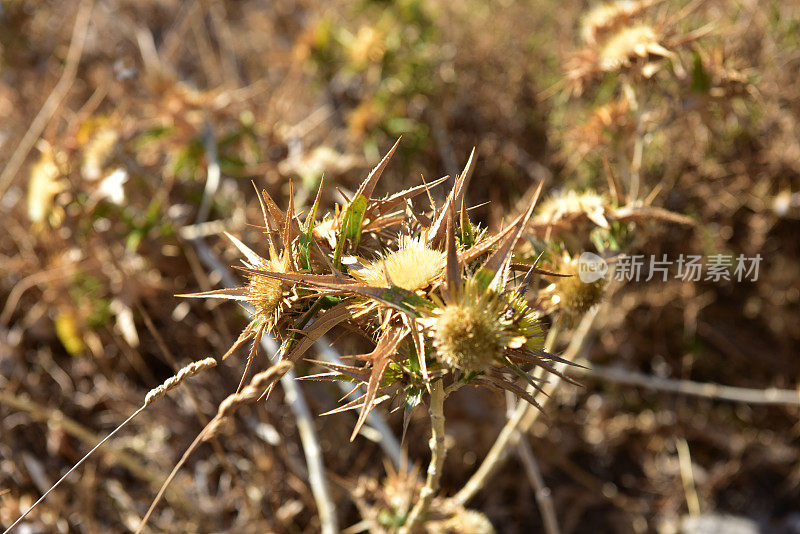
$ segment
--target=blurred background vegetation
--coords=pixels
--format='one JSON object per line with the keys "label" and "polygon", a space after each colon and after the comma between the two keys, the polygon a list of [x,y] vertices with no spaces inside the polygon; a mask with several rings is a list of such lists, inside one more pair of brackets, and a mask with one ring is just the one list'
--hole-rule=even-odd
{"label": "blurred background vegetation", "polygon": [[[355,1],[4,0],[0,5],[0,397],[0,525],[8,525],[100,437],[139,406],[145,393],[185,362],[226,352],[246,318],[229,306],[180,300],[172,295],[218,287],[220,276],[205,269],[190,239],[203,235],[227,265],[237,256],[219,236],[224,229],[258,245],[258,205],[251,180],[285,204],[293,180],[298,206],[309,207],[324,172],[323,205],[342,202],[398,137],[403,139],[377,194],[460,172],[473,146],[479,160],[467,195],[474,219],[494,229],[520,212],[541,180],[549,203],[571,192],[597,194],[610,212],[626,206],[654,208],[623,227],[589,225],[567,245],[574,251],[624,251],[632,255],[726,254],[764,257],[757,282],[630,282],[610,290],[580,357],[649,375],[762,389],[797,387],[800,357],[800,4],[782,0],[626,1],[604,11],[588,1]],[[585,376],[582,387],[564,386],[527,436],[552,494],[563,532],[674,532],[695,501],[702,512],[745,516],[767,532],[800,532],[800,430],[797,406],[758,406],[715,401],[625,386]],[[261,406],[245,409],[215,450],[209,446],[192,457],[150,525],[162,532],[314,532],[319,528],[294,425],[280,393]],[[122,532],[135,526],[164,477],[239,378],[241,362],[234,358],[150,410],[30,516],[30,532]],[[451,495],[469,478],[504,423],[505,399],[498,394],[457,392],[447,407],[450,447],[442,488]],[[386,483],[381,450],[367,439],[347,446],[351,416],[315,418],[342,525],[358,523],[354,488]],[[469,505],[485,513],[499,532],[539,532],[543,528],[530,483],[513,457]],[[426,426],[411,423],[405,441],[412,461],[427,461]],[[303,386],[315,414],[334,408],[338,393],[314,384]],[[681,475],[678,443],[688,443],[697,499],[690,499]],[[209,163],[219,162],[222,177],[212,203],[202,205]],[[655,207],[688,216],[695,224],[672,224]],[[388,417],[399,436],[403,416]],[[625,200],[614,191],[614,180],[624,185]],[[199,212],[211,222],[193,226]]]}

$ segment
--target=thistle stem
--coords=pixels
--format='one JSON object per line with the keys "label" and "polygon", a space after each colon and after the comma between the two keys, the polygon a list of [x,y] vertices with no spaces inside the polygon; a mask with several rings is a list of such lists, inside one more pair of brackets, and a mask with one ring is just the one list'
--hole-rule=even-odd
{"label": "thistle stem", "polygon": [[426,482],[420,493],[419,499],[410,512],[404,527],[400,530],[401,534],[410,534],[423,523],[426,514],[434,497],[439,491],[441,475],[446,453],[444,431],[445,420],[443,408],[445,396],[444,388],[441,380],[437,380],[431,383],[430,392],[430,401],[429,410],[432,430],[430,440],[431,458],[427,473]]}
{"label": "thistle stem", "polygon": [[[452,499],[454,503],[463,506],[472,499],[501,465],[508,455],[509,451],[530,428],[540,412],[532,410],[532,405],[521,399],[514,410],[478,469]],[[574,334],[563,356],[566,360],[573,360],[580,350],[590,330],[598,309],[594,308],[585,314]],[[547,383],[542,387],[543,393],[536,392],[530,387],[526,390],[544,407],[550,397],[562,380],[558,375],[553,375]],[[554,345],[560,329],[560,322],[555,322],[549,333],[545,345],[545,350],[550,353]],[[565,368],[564,363],[554,366],[562,373]],[[543,376],[537,372],[537,378]]]}

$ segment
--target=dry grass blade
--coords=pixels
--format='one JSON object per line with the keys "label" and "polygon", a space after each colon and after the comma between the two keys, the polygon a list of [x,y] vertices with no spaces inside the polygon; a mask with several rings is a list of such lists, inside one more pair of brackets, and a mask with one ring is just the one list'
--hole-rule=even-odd
{"label": "dry grass blade", "polygon": [[662,208],[647,206],[626,206],[615,210],[613,215],[615,220],[624,221],[641,221],[654,220],[689,226],[695,226],[696,222],[689,217],[672,212]]}
{"label": "dry grass blade", "polygon": [[524,230],[531,217],[544,183],[540,182],[530,206],[526,213],[519,217],[516,222],[510,226],[511,230],[503,241],[489,257],[481,268],[481,271],[485,271],[488,275],[493,276],[492,282],[489,284],[493,287],[498,283],[499,277],[503,276],[510,261],[512,253]]}
{"label": "dry grass blade", "polygon": [[154,402],[162,397],[169,391],[177,387],[187,379],[205,370],[216,366],[217,362],[212,357],[187,364],[175,375],[166,380],[159,386],[150,391],[146,396],[143,405],[129,416],[126,420],[121,423],[104,438],[100,441],[61,477],[35,502],[15,521],[2,534],[8,534],[17,525],[39,504],[96,451],[144,410]]}
{"label": "dry grass blade", "polygon": [[[295,218],[294,207],[294,187],[292,182],[290,180],[289,187],[289,199],[288,204],[282,237],[284,243],[287,251],[289,251],[296,237],[302,234],[302,230]],[[287,252],[291,267],[295,270],[299,269],[295,259],[295,255]]]}
{"label": "dry grass blade", "polygon": [[[305,361],[324,367],[326,367],[336,372],[339,376],[344,375],[364,382],[368,381],[371,373],[363,367],[352,366],[348,365],[311,359],[306,358]],[[300,380],[305,380],[309,379],[309,376],[299,377]]]}
{"label": "dry grass blade", "polygon": [[236,287],[234,288],[224,288],[195,293],[185,294],[177,294],[176,297],[187,298],[219,298],[233,300],[244,301],[248,299],[249,293],[247,287]]}
{"label": "dry grass blade", "polygon": [[445,237],[446,231],[446,220],[448,216],[449,210],[454,210],[459,208],[463,201],[465,188],[468,181],[471,176],[474,164],[474,159],[475,149],[473,149],[468,160],[464,170],[456,180],[453,188],[449,194],[445,203],[430,230],[429,243],[431,247],[438,247]]}
{"label": "dry grass blade", "polygon": [[417,355],[420,368],[420,372],[427,389],[430,391],[430,379],[427,367],[427,362],[425,346],[424,331],[423,326],[416,320],[408,317],[407,323],[411,331],[412,338]]}
{"label": "dry grass blade", "polygon": [[358,409],[370,411],[375,406],[388,399],[388,396],[374,398],[367,406],[366,400],[367,394],[365,393],[355,399],[346,403],[346,404],[320,414],[322,416],[327,416]]}
{"label": "dry grass blade", "polygon": [[292,368],[293,364],[287,361],[283,361],[254,376],[250,383],[240,392],[230,395],[221,403],[215,416],[198,435],[186,451],[163,484],[137,528],[136,533],[141,533],[169,485],[188,458],[201,442],[206,441],[217,434],[227,419],[243,404],[256,401],[267,388],[276,382]]}
{"label": "dry grass blade", "polygon": [[253,337],[254,340],[251,349],[248,354],[244,370],[243,370],[241,378],[236,390],[237,394],[241,390],[257,354],[258,347],[258,343],[264,332],[266,325],[265,323],[261,323],[255,333]]}
{"label": "dry grass blade", "polygon": [[487,377],[475,380],[479,383],[482,383],[494,388],[508,391],[526,402],[537,409],[543,412],[543,408],[532,395],[522,388],[510,381],[493,376],[485,376]]}
{"label": "dry grass blade", "polygon": [[446,252],[445,287],[449,300],[455,300],[457,291],[461,286],[461,271],[455,243],[453,218],[452,216],[447,219]]}
{"label": "dry grass blade", "polygon": [[[287,249],[290,247],[292,242],[286,240],[293,236],[298,235],[302,232],[299,224],[295,218],[284,214],[266,190],[262,190],[261,195],[269,214],[277,226],[277,228],[270,227],[271,232],[283,230],[280,235],[284,248]],[[269,223],[269,219],[265,217],[265,221]]]}
{"label": "dry grass blade", "polygon": [[398,138],[396,142],[375,168],[373,168],[371,172],[358,189],[354,198],[356,198],[360,195],[368,199],[371,197],[377,183],[391,158],[399,145],[402,138]]}

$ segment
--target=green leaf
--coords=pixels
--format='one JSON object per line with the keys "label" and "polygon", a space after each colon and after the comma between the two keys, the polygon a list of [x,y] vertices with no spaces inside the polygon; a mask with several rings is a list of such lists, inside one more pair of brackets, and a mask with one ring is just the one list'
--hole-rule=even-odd
{"label": "green leaf", "polygon": [[310,251],[310,247],[313,237],[313,231],[315,224],[317,211],[319,204],[319,194],[317,197],[312,207],[307,216],[305,224],[305,231],[299,235],[299,247],[301,267],[307,270],[311,270]]}
{"label": "green leaf", "polygon": [[711,79],[703,64],[702,58],[699,53],[694,52],[693,57],[693,65],[691,85],[690,89],[692,93],[699,94],[707,94],[711,88]]}
{"label": "green leaf", "polygon": [[369,200],[379,179],[389,160],[398,146],[400,138],[394,145],[358,188],[354,197],[347,207],[343,217],[334,253],[334,266],[339,269],[341,262],[341,257],[346,240],[352,240],[354,250],[359,244],[365,215]]}

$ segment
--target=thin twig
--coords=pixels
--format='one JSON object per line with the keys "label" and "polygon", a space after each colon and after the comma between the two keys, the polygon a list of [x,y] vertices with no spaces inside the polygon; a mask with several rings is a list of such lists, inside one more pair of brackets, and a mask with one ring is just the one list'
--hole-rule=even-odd
{"label": "thin twig", "polygon": [[[591,365],[591,368],[584,369],[579,367],[568,369],[569,374],[598,379],[616,383],[662,391],[711,399],[742,403],[754,405],[777,405],[796,406],[800,405],[800,387],[796,390],[772,388],[760,389],[736,387],[678,379],[660,377],[614,367],[599,365]],[[583,365],[589,365],[584,361],[579,361]]]}
{"label": "thin twig", "polygon": [[517,452],[521,459],[524,467],[534,489],[536,501],[540,511],[545,529],[546,534],[560,534],[560,531],[553,503],[552,494],[550,490],[545,484],[536,459],[531,448],[530,444],[527,440],[521,439],[517,445]]}
{"label": "thin twig", "polygon": [[212,357],[193,362],[184,367],[175,375],[169,378],[159,386],[153,389],[146,395],[144,403],[124,421],[108,434],[105,438],[100,441],[57,481],[34,503],[15,521],[2,533],[7,534],[19,523],[70,475],[82,465],[90,456],[119,431],[155,401],[161,398],[169,391],[175,388],[187,379],[209,368],[216,366],[217,362]]}
{"label": "thin twig", "polygon": [[696,517],[700,515],[700,504],[693,473],[691,457],[689,447],[687,441],[682,438],[676,439],[676,447],[679,459],[680,472],[687,504],[688,511],[691,516]]}
{"label": "thin twig", "polygon": [[409,514],[406,524],[401,530],[401,534],[407,534],[411,533],[424,522],[425,517],[432,501],[439,489],[442,470],[446,453],[444,432],[445,420],[443,406],[445,397],[443,384],[441,380],[436,380],[430,383],[430,404],[429,408],[431,424],[431,436],[430,440],[431,458],[427,473],[426,482],[420,492],[419,499]]}
{"label": "thin twig", "polygon": [[[0,390],[0,403],[21,413],[26,413],[35,421],[55,425],[69,435],[85,443],[93,445],[101,441],[90,429],[65,415],[61,410],[41,405],[30,399],[20,398],[8,392]],[[111,448],[105,452],[110,458],[136,476],[158,486],[160,476],[157,472],[142,465],[141,460],[123,449]]]}
{"label": "thin twig", "polygon": [[87,31],[93,6],[93,0],[83,0],[80,5],[76,16],[69,48],[64,69],[60,78],[26,132],[0,175],[0,197],[2,197],[14,179],[29,153],[63,100],[69,91],[75,79],[86,39]]}

